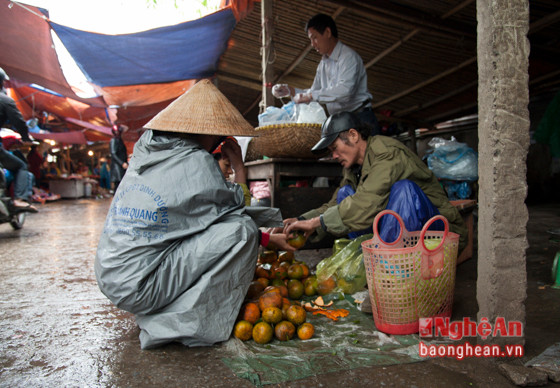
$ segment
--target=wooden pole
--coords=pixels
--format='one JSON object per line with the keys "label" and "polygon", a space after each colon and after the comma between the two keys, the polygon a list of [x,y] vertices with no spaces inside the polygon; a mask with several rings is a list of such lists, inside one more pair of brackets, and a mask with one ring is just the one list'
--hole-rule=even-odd
{"label": "wooden pole", "polygon": [[261,14],[262,36],[262,46],[261,50],[262,64],[262,99],[260,105],[260,113],[264,112],[268,106],[273,105],[273,98],[271,90],[273,75],[273,68],[271,60],[274,56],[272,45],[273,25],[272,15],[273,11],[273,0],[261,0]]}
{"label": "wooden pole", "polygon": [[72,173],[70,166],[71,168],[70,157],[69,148],[67,145],[66,150],[66,169],[69,177]]}

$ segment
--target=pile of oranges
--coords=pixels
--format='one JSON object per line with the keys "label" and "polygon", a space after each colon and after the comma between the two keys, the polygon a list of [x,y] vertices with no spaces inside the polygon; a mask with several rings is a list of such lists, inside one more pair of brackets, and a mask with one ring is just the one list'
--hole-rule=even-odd
{"label": "pile of oranges", "polygon": [[317,281],[316,276],[311,274],[309,268],[305,263],[296,261],[292,252],[265,250],[259,256],[255,273],[255,278],[251,284],[247,296],[247,302],[243,305],[233,331],[234,336],[244,341],[251,339],[260,344],[265,344],[275,339],[282,341],[287,341],[297,336],[301,340],[307,340],[313,336],[315,329],[311,323],[306,322],[307,312],[299,301],[304,295],[309,296],[316,295],[321,288]]}

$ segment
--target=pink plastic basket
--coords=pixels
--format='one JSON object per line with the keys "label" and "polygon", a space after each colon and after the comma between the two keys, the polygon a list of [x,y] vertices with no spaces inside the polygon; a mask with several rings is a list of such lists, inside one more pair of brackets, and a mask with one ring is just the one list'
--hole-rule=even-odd
{"label": "pink plastic basket", "polygon": [[[373,224],[374,235],[372,239],[363,242],[362,246],[368,286],[372,305],[374,322],[378,330],[391,334],[408,334],[417,333],[419,329],[419,318],[440,316],[449,317],[452,309],[459,235],[449,231],[448,219],[440,215],[431,218],[420,231],[411,232],[407,231],[400,216],[392,210],[384,210],[377,215]],[[381,217],[390,213],[399,221],[401,233],[393,243],[385,243],[379,236],[378,223]],[[428,231],[429,225],[438,220],[442,220],[445,226],[444,231]],[[430,250],[426,245],[438,245]]]}

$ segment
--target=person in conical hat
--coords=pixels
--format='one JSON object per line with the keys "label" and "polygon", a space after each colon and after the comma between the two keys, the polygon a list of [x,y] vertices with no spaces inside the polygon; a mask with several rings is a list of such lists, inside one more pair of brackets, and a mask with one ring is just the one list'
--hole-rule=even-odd
{"label": "person in conical hat", "polygon": [[276,227],[283,224],[279,209],[245,207],[241,186],[227,182],[211,152],[228,136],[256,136],[255,131],[220,91],[209,80],[202,80],[168,106],[145,125],[146,130],[135,146],[129,166],[113,198],[98,246],[95,263],[95,273],[100,289],[117,307],[133,313],[140,328],[140,345],[145,349],[177,341],[189,346],[211,345],[229,338],[255,272],[259,244],[293,252],[285,234],[265,234],[258,227]]}

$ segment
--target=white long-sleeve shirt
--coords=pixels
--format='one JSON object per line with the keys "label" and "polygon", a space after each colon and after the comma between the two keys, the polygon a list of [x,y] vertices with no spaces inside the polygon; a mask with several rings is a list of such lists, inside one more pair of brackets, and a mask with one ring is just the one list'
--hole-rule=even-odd
{"label": "white long-sleeve shirt", "polygon": [[326,105],[329,115],[339,112],[346,111],[353,111],[363,106],[365,102],[372,99],[372,95],[368,92],[367,81],[367,74],[361,58],[353,49],[338,41],[330,56],[324,54],[317,68],[315,78],[311,88],[303,91],[305,93],[311,93],[313,100]]}

